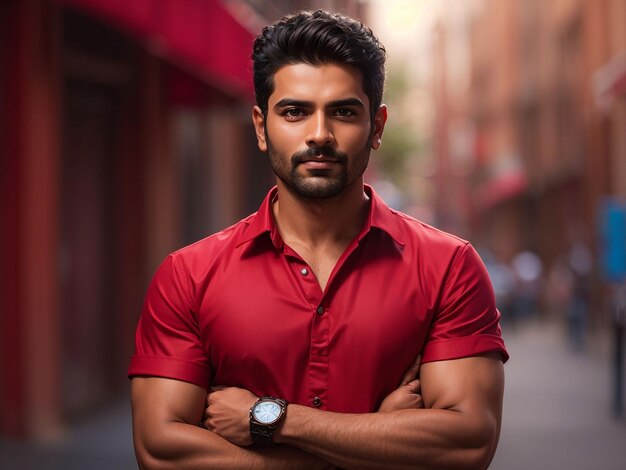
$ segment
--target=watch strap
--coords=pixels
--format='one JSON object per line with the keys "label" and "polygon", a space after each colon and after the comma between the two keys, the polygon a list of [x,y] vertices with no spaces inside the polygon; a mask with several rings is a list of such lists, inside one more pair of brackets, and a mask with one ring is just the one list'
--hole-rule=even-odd
{"label": "watch strap", "polygon": [[275,428],[271,426],[262,425],[252,421],[250,423],[250,432],[252,440],[255,445],[268,446],[272,446],[276,444],[273,441],[273,433]]}

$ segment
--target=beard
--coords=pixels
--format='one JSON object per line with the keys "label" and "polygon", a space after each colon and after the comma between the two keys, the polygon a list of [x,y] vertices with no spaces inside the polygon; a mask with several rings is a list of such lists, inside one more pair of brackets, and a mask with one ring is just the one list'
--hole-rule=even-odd
{"label": "beard", "polygon": [[[328,199],[339,195],[349,186],[362,176],[368,166],[370,151],[370,143],[368,138],[363,149],[350,159],[347,154],[328,146],[313,146],[293,154],[290,158],[275,149],[266,130],[266,139],[271,167],[276,176],[281,180],[290,191],[304,198],[315,199]],[[337,170],[321,169],[307,169],[307,174],[303,174],[298,171],[299,166],[304,162],[314,160],[317,156],[323,156],[335,161],[338,168]]]}

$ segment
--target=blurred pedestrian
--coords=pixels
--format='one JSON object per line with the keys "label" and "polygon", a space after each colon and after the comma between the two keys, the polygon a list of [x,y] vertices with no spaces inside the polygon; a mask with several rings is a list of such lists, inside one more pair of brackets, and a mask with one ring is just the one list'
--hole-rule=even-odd
{"label": "blurred pedestrian", "polygon": [[537,254],[529,250],[525,250],[515,255],[512,260],[511,264],[516,276],[516,286],[515,313],[516,319],[522,320],[534,315],[539,311],[539,302],[542,291],[543,283],[543,263]]}
{"label": "blurred pedestrian", "polygon": [[516,280],[514,270],[506,263],[489,251],[485,249],[478,250],[487,269],[491,281],[493,286],[497,306],[502,315],[502,322],[514,324],[515,292],[515,284]]}
{"label": "blurred pedestrian", "polygon": [[568,319],[570,346],[575,350],[582,350],[585,344],[585,340],[588,318],[591,276],[593,267],[593,259],[590,249],[583,243],[578,242],[573,244],[569,252],[568,261],[573,280],[573,284],[572,293],[568,310]]}
{"label": "blurred pedestrian", "polygon": [[550,269],[547,278],[546,298],[550,312],[555,314],[558,318],[567,318],[568,312],[572,297],[573,290],[574,278],[567,258],[562,256],[557,259]]}
{"label": "blurred pedestrian", "polygon": [[[277,181],[256,213],[227,229],[170,255],[159,268],[149,289],[137,332],[136,349],[130,368],[135,446],[141,468],[358,468],[362,467],[487,468],[498,442],[504,381],[502,363],[507,358],[492,289],[484,266],[470,244],[390,209],[363,179],[371,151],[380,147],[388,110],[382,103],[385,50],[367,26],[344,16],[317,11],[287,17],[263,29],[254,44],[254,80],[257,103],[252,114],[259,148],[267,154]],[[204,428],[199,427],[206,401]]]}

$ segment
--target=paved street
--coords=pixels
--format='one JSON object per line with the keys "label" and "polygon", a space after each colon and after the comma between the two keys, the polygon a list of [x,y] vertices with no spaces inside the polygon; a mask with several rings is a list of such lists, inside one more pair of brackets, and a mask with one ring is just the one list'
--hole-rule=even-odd
{"label": "paved street", "polygon": [[[505,412],[499,449],[490,470],[590,470],[623,470],[626,466],[626,419],[614,420],[610,414],[610,368],[606,357],[607,345],[597,341],[587,354],[576,354],[567,350],[563,334],[558,327],[530,324],[510,333],[505,326],[505,338],[512,357],[506,366]],[[128,402],[122,401],[96,414],[71,430],[63,440],[55,443],[30,445],[20,442],[0,442],[0,469],[41,469],[88,470],[137,469],[132,452]]]}
{"label": "paved street", "polygon": [[568,352],[564,333],[557,327],[532,324],[524,326],[513,333],[508,333],[505,326],[505,340],[512,358],[506,365],[506,386],[504,416],[499,449],[490,468],[494,470],[515,470],[519,469],[560,470],[622,470],[626,468],[626,419],[614,420],[611,416],[611,368],[606,354],[609,349],[607,340],[599,337],[586,354]]}
{"label": "paved street", "polygon": [[132,439],[130,419],[130,404],[125,400],[113,404],[106,408],[95,413],[84,421],[75,425],[63,438],[58,441],[38,444],[31,444],[20,441],[0,441],[0,469],[5,470],[116,470],[137,469],[132,447]]}

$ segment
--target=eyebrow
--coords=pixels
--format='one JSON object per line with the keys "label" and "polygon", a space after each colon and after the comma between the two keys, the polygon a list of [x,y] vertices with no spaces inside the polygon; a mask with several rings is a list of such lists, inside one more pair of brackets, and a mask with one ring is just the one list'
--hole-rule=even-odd
{"label": "eyebrow", "polygon": [[[292,106],[295,107],[309,108],[313,107],[313,102],[309,101],[300,100],[289,98],[284,98],[276,103],[274,107],[276,109]],[[364,103],[360,100],[356,98],[348,98],[331,101],[327,105],[328,108],[337,108],[347,106],[354,106],[362,108],[366,108],[365,107]]]}

